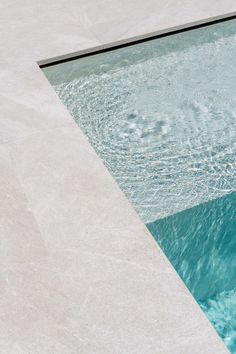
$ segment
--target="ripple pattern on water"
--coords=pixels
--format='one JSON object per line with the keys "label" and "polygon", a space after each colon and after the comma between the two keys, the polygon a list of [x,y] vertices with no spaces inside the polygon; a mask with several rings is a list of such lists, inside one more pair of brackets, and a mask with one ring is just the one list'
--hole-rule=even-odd
{"label": "ripple pattern on water", "polygon": [[236,354],[236,288],[229,291],[224,291],[216,295],[215,296],[204,301],[200,301],[199,303],[201,307],[208,317],[232,354]]}
{"label": "ripple pattern on water", "polygon": [[[94,148],[145,222],[149,222],[223,195],[236,189],[236,84],[235,58],[236,54],[236,34],[228,37],[216,39],[198,46],[187,46],[181,51],[169,51],[166,55],[158,56],[158,50],[155,57],[135,63],[133,56],[129,64],[97,74],[82,76],[70,82],[64,82],[55,86],[56,91],[88,138]],[[182,36],[181,41],[186,40]]]}

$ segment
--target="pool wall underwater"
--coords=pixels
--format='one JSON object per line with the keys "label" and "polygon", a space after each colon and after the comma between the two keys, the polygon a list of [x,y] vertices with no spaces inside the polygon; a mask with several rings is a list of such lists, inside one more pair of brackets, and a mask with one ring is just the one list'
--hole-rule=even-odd
{"label": "pool wall underwater", "polygon": [[[51,66],[45,65],[44,72],[75,120],[87,136],[92,145],[137,211],[158,243],[161,247],[231,352],[236,353],[235,263],[236,251],[234,237],[236,230],[236,202],[234,190],[236,186],[234,150],[235,126],[233,84],[235,80],[234,63],[234,39],[236,35],[235,18],[231,17],[224,21],[215,21],[205,28],[197,26],[187,31],[176,31],[165,39],[166,35],[122,47],[86,54],[74,61],[63,60]],[[224,65],[233,68],[221,79],[221,71]]]}
{"label": "pool wall underwater", "polygon": [[150,231],[166,254],[181,277],[189,289],[219,333],[232,353],[236,353],[236,290],[235,286],[236,242],[236,194],[235,192],[222,197],[199,205],[163,219],[159,219],[148,225]]}

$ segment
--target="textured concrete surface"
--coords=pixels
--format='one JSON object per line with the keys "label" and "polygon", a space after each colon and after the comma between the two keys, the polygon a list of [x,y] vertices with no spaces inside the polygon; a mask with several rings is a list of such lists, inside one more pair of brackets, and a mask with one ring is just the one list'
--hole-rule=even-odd
{"label": "textured concrete surface", "polygon": [[217,1],[207,0],[135,0],[107,1],[63,0],[14,0],[0,2],[0,40],[1,44],[0,65],[0,250],[1,273],[0,284],[0,353],[34,354],[38,353],[129,354],[133,353],[174,354],[225,353],[226,349],[212,327],[101,162],[52,89],[38,66],[37,61],[181,24],[235,11],[236,3],[232,0]]}

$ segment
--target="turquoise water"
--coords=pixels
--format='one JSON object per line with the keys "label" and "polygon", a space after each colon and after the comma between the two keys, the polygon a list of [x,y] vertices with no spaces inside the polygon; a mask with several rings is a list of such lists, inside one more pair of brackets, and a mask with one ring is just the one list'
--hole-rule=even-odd
{"label": "turquoise water", "polygon": [[236,20],[231,20],[226,22],[166,37],[65,63],[44,69],[45,74],[68,109],[89,140],[92,145],[165,252],[192,293],[231,351],[236,353],[235,342],[235,298],[234,269],[236,249],[234,245],[234,221],[236,178]]}
{"label": "turquoise water", "polygon": [[223,197],[207,202],[165,218],[157,220],[147,225],[150,231],[166,254],[173,265],[218,332],[225,342],[232,353],[236,353],[236,193],[232,193]]}

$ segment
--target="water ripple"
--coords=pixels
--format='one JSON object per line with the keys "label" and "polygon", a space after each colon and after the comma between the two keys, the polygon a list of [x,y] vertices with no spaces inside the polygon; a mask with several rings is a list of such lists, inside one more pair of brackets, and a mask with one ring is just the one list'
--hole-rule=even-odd
{"label": "water ripple", "polygon": [[128,65],[103,73],[78,78],[68,83],[64,83],[54,86],[60,97],[89,139],[91,143],[136,209],[146,223],[223,195],[236,189],[236,151],[235,147],[236,125],[236,74],[234,62],[236,55],[236,38],[231,36],[217,42],[217,56],[215,56],[216,43],[207,43],[198,47],[191,46],[180,52],[171,52],[164,56],[152,58],[138,63],[132,62]]}

